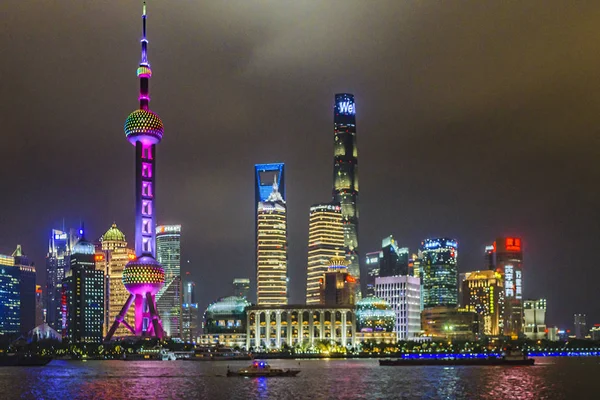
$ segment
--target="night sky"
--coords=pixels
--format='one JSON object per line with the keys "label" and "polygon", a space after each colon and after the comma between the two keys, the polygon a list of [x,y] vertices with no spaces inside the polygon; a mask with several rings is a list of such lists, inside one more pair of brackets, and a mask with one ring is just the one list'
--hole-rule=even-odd
{"label": "night sky", "polygon": [[[157,222],[183,224],[182,273],[189,270],[196,282],[201,309],[217,297],[229,295],[233,277],[254,277],[254,221],[253,164],[269,162],[286,162],[291,303],[304,301],[309,205],[331,199],[333,152],[333,94],[341,91],[356,94],[360,182],[360,253],[377,250],[382,238],[390,234],[413,252],[424,237],[448,236],[459,240],[459,271],[483,268],[483,247],[501,235],[520,235],[524,241],[524,297],[548,299],[547,324],[572,327],[572,313],[588,313],[588,323],[600,322],[600,303],[596,300],[600,269],[594,258],[600,241],[600,162],[600,9],[595,2],[576,5],[560,0],[518,2],[361,0],[293,1],[148,1],[149,59],[152,65],[151,107],[165,122],[165,137],[158,147]],[[0,253],[10,254],[18,242],[37,265],[43,282],[49,229],[85,223],[89,240],[96,240],[115,220],[133,246],[134,202],[134,148],[126,140],[122,129],[126,116],[137,107],[138,82],[135,73],[140,58],[141,1],[79,1],[3,0],[0,27],[0,120],[3,126],[0,153]]]}

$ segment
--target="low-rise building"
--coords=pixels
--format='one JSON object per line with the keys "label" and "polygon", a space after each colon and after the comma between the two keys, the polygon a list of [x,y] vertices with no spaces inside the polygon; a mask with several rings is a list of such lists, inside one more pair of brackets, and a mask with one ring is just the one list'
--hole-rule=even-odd
{"label": "low-rise building", "polygon": [[421,321],[423,330],[425,336],[429,336],[436,340],[475,340],[476,334],[478,330],[478,321],[476,313],[467,310],[454,307],[439,306],[423,309],[421,316]]}

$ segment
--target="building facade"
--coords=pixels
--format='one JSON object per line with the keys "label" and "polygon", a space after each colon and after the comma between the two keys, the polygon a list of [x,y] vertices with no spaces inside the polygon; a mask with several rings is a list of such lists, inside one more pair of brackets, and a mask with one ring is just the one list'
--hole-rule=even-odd
{"label": "building facade", "polygon": [[444,340],[471,341],[475,340],[479,327],[477,313],[455,307],[437,306],[438,307],[425,308],[421,314],[421,323],[425,336],[431,337],[434,340]]}
{"label": "building facade", "polygon": [[67,337],[71,343],[101,343],[103,338],[103,326],[105,322],[104,307],[104,296],[105,290],[104,271],[96,269],[95,260],[95,246],[82,238],[74,247],[70,259],[71,264],[66,276],[63,280],[63,310],[63,319],[65,326],[63,337]]}
{"label": "building facade", "polygon": [[21,329],[20,282],[20,271],[19,267],[14,265],[14,257],[6,255],[0,255],[0,336],[15,336],[19,334]]}
{"label": "building facade", "polygon": [[314,346],[317,341],[326,341],[344,346],[352,346],[356,344],[355,338],[356,328],[356,317],[353,306],[293,305],[285,305],[276,307],[268,306],[251,306],[246,309],[247,321],[246,349],[281,349],[284,345],[289,347],[300,346]]}
{"label": "building facade", "polygon": [[287,209],[285,201],[278,188],[276,177],[273,183],[271,192],[265,201],[260,201],[257,205],[257,238],[256,247],[257,273],[257,305],[284,305],[288,303],[287,280]]}
{"label": "building facade", "polygon": [[375,252],[370,252],[365,255],[366,276],[361,283],[363,284],[364,297],[375,296],[375,282],[376,278],[380,276],[380,250]]}
{"label": "building facade", "polygon": [[543,339],[546,335],[547,328],[546,325],[545,318],[547,306],[546,305],[546,299],[537,299],[535,300],[526,300],[523,302],[524,310],[524,324],[523,328],[525,336],[529,339],[536,340]]}
{"label": "building facade", "polygon": [[395,314],[395,326],[394,330],[397,335],[397,340],[414,340],[420,336],[421,324],[420,292],[421,288],[420,279],[416,277],[404,275],[405,276],[393,276],[376,278],[375,285],[375,290],[376,296],[388,302]]}
{"label": "building facade", "polygon": [[235,278],[232,283],[233,287],[233,295],[239,297],[248,298],[248,297],[250,293],[250,279],[246,278]]}
{"label": "building facade", "polygon": [[161,318],[165,334],[170,337],[181,337],[182,295],[181,264],[181,225],[165,225],[156,227],[156,242],[157,260],[163,267],[165,274],[165,283],[163,287],[156,296],[158,311]]}
{"label": "building facade", "polygon": [[421,252],[422,256],[421,265],[421,272],[423,296],[423,304],[424,308],[442,306],[453,307],[457,307],[458,303],[458,296],[457,281],[458,277],[457,260],[458,255],[457,246],[457,241],[453,239],[443,238],[436,238],[434,239],[425,239],[421,244]]}
{"label": "building facade", "polygon": [[348,264],[346,257],[335,257],[330,260],[328,269],[321,279],[320,284],[320,300],[319,304],[328,305],[354,305],[355,303],[358,283],[355,278],[350,275],[347,268]]}
{"label": "building facade", "polygon": [[504,281],[502,274],[496,271],[490,270],[484,270],[465,273],[465,278],[462,284],[462,296],[461,305],[468,310],[477,313],[479,325],[478,332],[480,335],[493,336],[498,336],[503,334]]}
{"label": "building facade", "polygon": [[199,335],[200,322],[199,319],[199,311],[198,304],[195,297],[195,283],[191,281],[186,281],[183,286],[182,320],[182,333],[181,337],[184,342],[195,342]]}
{"label": "building facade", "polygon": [[22,251],[21,245],[17,245],[17,249],[11,254],[14,259],[15,267],[19,268],[20,272],[20,286],[19,290],[20,294],[20,334],[26,334],[36,326],[36,269],[34,265]]}
{"label": "building facade", "polygon": [[317,204],[310,207],[309,224],[308,257],[306,292],[306,304],[323,304],[320,294],[321,282],[330,265],[330,259],[345,256],[344,245],[344,232],[342,222],[341,208],[339,204]]}
{"label": "building facade", "polygon": [[408,275],[409,253],[408,248],[400,248],[394,238],[390,235],[382,240],[382,249],[380,253],[380,258],[379,265],[380,271],[379,276],[383,277],[394,276],[404,276]]}
{"label": "building facade", "polygon": [[[105,255],[106,264],[105,275],[105,330],[108,329],[119,313],[130,295],[123,282],[123,272],[128,262],[135,259],[135,250],[128,248],[126,238],[122,231],[120,231],[114,222],[100,239],[101,244],[101,248]],[[114,333],[118,337],[123,337],[132,334],[125,326],[119,326]],[[130,308],[127,312],[126,316],[128,321],[134,323],[135,317],[134,309]]]}
{"label": "building facade", "polygon": [[359,181],[358,176],[358,156],[356,136],[356,108],[354,95],[346,93],[335,94],[334,117],[334,158],[333,181],[333,201],[341,205],[343,221],[346,257],[350,263],[348,268],[351,275],[360,281],[359,237],[358,232],[359,213],[358,208]]}
{"label": "building facade", "polygon": [[505,300],[504,317],[504,334],[507,336],[516,337],[523,333],[523,260],[522,239],[515,237],[504,237],[497,238],[493,245],[494,263],[496,271],[502,273],[504,277]]}
{"label": "building facade", "polygon": [[587,334],[586,314],[574,314],[574,334],[576,338],[581,339],[585,338]]}

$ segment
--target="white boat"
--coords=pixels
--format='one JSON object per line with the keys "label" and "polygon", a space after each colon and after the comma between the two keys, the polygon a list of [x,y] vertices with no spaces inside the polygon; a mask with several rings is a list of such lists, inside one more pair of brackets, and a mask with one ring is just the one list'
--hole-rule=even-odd
{"label": "white boat", "polygon": [[176,359],[175,353],[173,352],[168,351],[164,349],[163,348],[160,352],[160,356],[162,361],[175,361]]}

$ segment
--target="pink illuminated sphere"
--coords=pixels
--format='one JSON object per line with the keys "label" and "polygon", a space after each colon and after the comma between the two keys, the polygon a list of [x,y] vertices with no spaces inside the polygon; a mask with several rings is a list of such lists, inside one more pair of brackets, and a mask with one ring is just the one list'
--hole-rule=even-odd
{"label": "pink illuminated sphere", "polygon": [[127,138],[133,145],[138,141],[148,145],[158,144],[162,139],[164,131],[164,127],[162,121],[158,115],[150,110],[139,109],[132,112],[127,118],[124,126],[124,130]]}
{"label": "pink illuminated sphere", "polygon": [[130,261],[124,268],[122,280],[127,290],[132,294],[137,295],[144,295],[149,292],[154,295],[163,287],[165,279],[164,269],[153,257],[143,256],[135,260]]}

